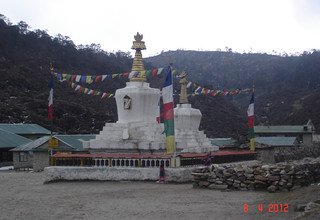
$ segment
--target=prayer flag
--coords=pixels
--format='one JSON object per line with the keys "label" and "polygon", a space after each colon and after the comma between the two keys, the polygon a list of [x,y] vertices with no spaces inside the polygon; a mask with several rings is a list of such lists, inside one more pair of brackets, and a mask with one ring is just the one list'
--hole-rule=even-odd
{"label": "prayer flag", "polygon": [[48,120],[51,121],[53,120],[53,78],[51,75],[49,83],[49,88],[50,90],[49,89],[48,105]]}
{"label": "prayer flag", "polygon": [[80,82],[81,78],[81,75],[76,75],[75,81],[78,82]]}
{"label": "prayer flag", "polygon": [[76,81],[76,75],[71,75],[71,81]]}
{"label": "prayer flag", "polygon": [[107,75],[102,75],[102,80],[100,81],[104,81],[106,79]]}
{"label": "prayer flag", "polygon": [[152,70],[152,76],[157,76],[158,69],[154,68]]}
{"label": "prayer flag", "polygon": [[163,70],[163,68],[158,68],[157,75],[160,75]]}
{"label": "prayer flag", "polygon": [[166,70],[166,78],[164,86],[162,90],[163,100],[163,111],[164,125],[166,137],[166,142],[167,150],[167,154],[174,153],[175,149],[174,127],[174,110],[173,95],[173,91],[171,67],[167,67]]}
{"label": "prayer flag", "polygon": [[101,75],[97,75],[95,79],[95,82],[101,82],[102,80],[102,76]]}
{"label": "prayer flag", "polygon": [[247,110],[248,120],[249,135],[250,143],[250,150],[254,151],[255,150],[254,143],[254,92],[253,90],[249,106]]}

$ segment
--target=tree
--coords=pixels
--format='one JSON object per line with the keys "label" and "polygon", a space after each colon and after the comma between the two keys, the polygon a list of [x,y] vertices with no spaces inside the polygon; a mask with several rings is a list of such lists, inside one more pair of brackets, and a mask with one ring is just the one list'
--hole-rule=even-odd
{"label": "tree", "polygon": [[25,22],[23,21],[21,21],[17,24],[19,28],[19,33],[22,34],[27,34],[29,31],[30,26]]}

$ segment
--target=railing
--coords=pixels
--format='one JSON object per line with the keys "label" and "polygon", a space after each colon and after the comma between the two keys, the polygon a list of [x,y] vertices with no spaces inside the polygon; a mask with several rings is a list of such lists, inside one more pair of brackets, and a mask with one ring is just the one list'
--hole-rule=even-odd
{"label": "railing", "polygon": [[170,167],[171,163],[171,159],[153,159],[155,158],[150,159],[146,158],[147,159],[142,159],[120,158],[82,158],[72,157],[71,155],[68,157],[52,157],[51,160],[51,166],[75,166],[98,167],[158,167],[162,164],[166,167]]}

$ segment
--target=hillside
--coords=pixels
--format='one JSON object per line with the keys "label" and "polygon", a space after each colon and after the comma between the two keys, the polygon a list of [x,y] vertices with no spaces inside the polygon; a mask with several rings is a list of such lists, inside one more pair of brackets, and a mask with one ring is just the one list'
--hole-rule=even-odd
{"label": "hillside", "polygon": [[[318,115],[320,111],[320,52],[316,50],[310,52],[306,52],[298,56],[285,56],[262,54],[243,54],[230,52],[214,51],[184,51],[181,50],[164,52],[157,56],[146,59],[151,65],[158,66],[165,65],[170,62],[179,70],[186,70],[189,74],[190,81],[197,82],[208,88],[217,89],[246,88],[251,87],[254,82],[255,87],[256,105],[255,103],[256,124],[304,124],[310,118],[316,126],[318,133],[320,130],[320,119]],[[231,97],[225,97],[225,99],[233,102],[236,106],[240,108],[240,115],[244,117],[250,97],[242,95]],[[217,99],[215,96],[210,99]],[[216,117],[212,115],[208,117]]]}
{"label": "hillside", "polygon": [[[99,46],[95,44],[77,47],[73,43],[68,37],[61,36],[51,37],[46,32],[41,30],[29,31],[25,23],[21,22],[17,25],[8,25],[4,20],[0,20],[0,77],[1,75],[0,87],[2,94],[0,98],[0,123],[37,123],[47,128],[51,128],[47,118],[48,92],[48,83],[50,75],[49,67],[51,63],[59,71],[84,73],[88,72],[97,73],[107,73],[126,71],[131,67],[131,59],[130,55],[120,52],[116,53],[108,53],[99,49]],[[101,129],[105,122],[112,122],[116,120],[116,108],[114,99],[107,99],[101,100],[100,97],[94,97],[78,94],[65,84],[55,81],[54,98],[54,131],[64,133],[96,133]],[[104,90],[108,87],[108,91],[113,92],[118,88],[124,86],[125,82],[115,79],[112,83],[108,82],[102,85],[93,85],[93,87]]]}
{"label": "hillside", "polygon": [[[146,68],[167,66],[171,62],[177,71],[186,70],[189,74],[190,81],[197,82],[209,88],[239,88],[250,87],[254,81],[256,88],[256,123],[275,124],[302,124],[311,118],[317,129],[320,129],[320,119],[317,114],[320,110],[319,96],[320,74],[320,57],[319,52],[315,51],[298,56],[281,56],[262,54],[244,54],[216,51],[209,52],[191,51],[169,51],[156,56],[145,59]],[[41,30],[30,31],[25,21],[15,25],[9,24],[0,18],[0,75],[2,79],[0,83],[2,94],[0,98],[0,123],[36,123],[50,129],[50,125],[47,119],[47,108],[49,69],[51,62],[57,71],[69,73],[109,74],[130,71],[132,60],[131,55],[123,52],[110,53],[102,50],[98,44],[76,46],[69,37],[59,35],[53,37]],[[54,104],[54,131],[62,133],[98,133],[106,122],[113,122],[117,121],[115,98],[102,99],[98,96],[79,95],[64,82],[55,81]],[[203,115],[200,129],[205,131],[209,137],[233,137],[238,138],[246,134],[246,110],[250,97],[244,93],[238,96],[214,97],[206,97],[202,96],[190,97],[190,101],[194,107],[200,109]],[[91,88],[114,93],[116,89],[124,87],[126,80],[119,78],[90,85]],[[161,76],[149,78],[150,86],[160,88],[164,79]],[[179,93],[179,82],[175,78],[174,85],[175,93]],[[177,95],[174,100],[177,104]]]}
{"label": "hillside", "polygon": [[[70,38],[59,35],[54,38],[42,30],[29,31],[26,23],[21,22],[17,25],[9,25],[0,19],[0,74],[2,78],[0,82],[0,88],[2,92],[0,108],[0,123],[36,123],[50,129],[50,124],[47,119],[48,90],[49,70],[50,63],[52,63],[55,69],[60,72],[65,72],[99,74],[126,72],[130,70],[132,59],[130,55],[122,52],[110,53],[101,50],[98,45],[75,46]],[[117,121],[115,98],[103,99],[99,97],[78,94],[65,83],[55,80],[54,99],[54,131],[62,133],[98,133],[106,122],[113,122]],[[204,129],[209,136],[235,136],[239,133],[245,133],[245,117],[239,117],[239,110],[232,104],[223,99],[208,99],[197,97],[190,101],[203,112],[203,118],[200,129]],[[90,85],[91,88],[114,93],[116,89],[124,87],[126,82],[122,78]],[[159,88],[163,84],[164,76],[149,78],[151,86]],[[179,85],[175,80],[175,91],[179,93]],[[212,106],[220,106],[219,109],[212,108]],[[151,67],[147,63],[145,67]]]}

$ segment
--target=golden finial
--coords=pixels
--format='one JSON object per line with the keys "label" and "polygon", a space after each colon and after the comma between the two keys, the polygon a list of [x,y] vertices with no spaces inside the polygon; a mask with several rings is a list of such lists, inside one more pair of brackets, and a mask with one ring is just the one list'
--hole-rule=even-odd
{"label": "golden finial", "polygon": [[146,80],[145,72],[142,55],[141,50],[145,50],[146,48],[145,43],[146,42],[142,41],[143,37],[142,33],[141,36],[138,31],[137,33],[134,37],[135,41],[133,41],[133,44],[131,48],[132,49],[136,50],[134,60],[133,58],[132,71],[135,72],[139,72],[138,76],[136,77],[131,78],[131,81],[136,81],[145,82]]}
{"label": "golden finial", "polygon": [[181,78],[179,82],[181,86],[180,96],[179,103],[180,104],[188,104],[187,91],[187,86],[188,82],[187,78],[187,74],[184,70],[179,76]]}

